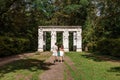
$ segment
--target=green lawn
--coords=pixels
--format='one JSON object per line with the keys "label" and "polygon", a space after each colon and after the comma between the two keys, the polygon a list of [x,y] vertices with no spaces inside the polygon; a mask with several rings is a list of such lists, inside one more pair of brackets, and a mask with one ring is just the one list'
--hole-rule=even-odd
{"label": "green lawn", "polygon": [[44,62],[46,58],[47,60],[48,56],[49,58],[51,54],[37,54],[35,55],[30,57],[26,57],[26,58],[20,60],[14,61],[1,67],[0,68],[0,80],[39,80],[39,75],[45,70],[49,69],[48,66],[51,65]]}
{"label": "green lawn", "polygon": [[77,68],[74,70],[70,67],[72,66],[69,66],[66,62],[67,67],[71,72],[71,74],[74,79],[75,80],[120,80],[120,62],[118,62],[111,60],[103,60],[98,58],[98,57],[90,55],[91,54],[85,53],[70,52],[66,54],[66,55],[70,57],[70,58],[75,64],[73,65]]}

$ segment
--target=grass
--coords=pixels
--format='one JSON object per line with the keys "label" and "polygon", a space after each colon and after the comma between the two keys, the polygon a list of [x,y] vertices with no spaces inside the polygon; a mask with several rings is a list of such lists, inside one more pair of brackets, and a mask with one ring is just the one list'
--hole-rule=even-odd
{"label": "grass", "polygon": [[0,67],[0,80],[39,80],[39,76],[44,70],[48,70],[49,69],[48,66],[51,65],[44,62],[48,57],[50,57],[51,54],[36,54],[34,55],[29,57],[25,57],[24,59],[17,60],[12,62]]}
{"label": "grass", "polygon": [[74,70],[70,67],[72,66],[70,66],[66,63],[67,66],[70,71],[72,76],[74,79],[75,80],[120,80],[120,62],[116,62],[112,60],[104,60],[100,59],[96,56],[92,56],[91,54],[85,53],[70,52],[66,54],[66,55],[70,57],[70,58],[75,64],[73,65],[77,68]]}
{"label": "grass", "polygon": [[67,80],[67,74],[65,70],[64,71],[64,80]]}

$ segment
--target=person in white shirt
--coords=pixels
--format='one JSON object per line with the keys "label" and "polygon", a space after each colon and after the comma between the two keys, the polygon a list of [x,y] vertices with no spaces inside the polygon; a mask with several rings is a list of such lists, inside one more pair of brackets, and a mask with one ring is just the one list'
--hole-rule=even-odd
{"label": "person in white shirt", "polygon": [[57,59],[58,47],[56,42],[55,44],[52,48],[52,53],[53,51],[52,55],[54,60],[52,61],[55,63]]}

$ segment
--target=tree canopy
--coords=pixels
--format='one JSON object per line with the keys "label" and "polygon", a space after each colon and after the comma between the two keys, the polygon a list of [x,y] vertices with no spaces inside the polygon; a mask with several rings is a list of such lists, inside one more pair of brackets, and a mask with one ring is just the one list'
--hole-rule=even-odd
{"label": "tree canopy", "polygon": [[[47,25],[63,25],[61,26],[67,25],[71,26],[74,25],[78,25],[82,26],[83,30],[83,50],[87,48],[88,48],[89,51],[101,53],[119,55],[120,45],[120,37],[120,31],[120,4],[119,6],[120,1],[118,0],[0,0],[0,42],[1,40],[0,46],[1,56],[14,54],[23,52],[28,51],[33,51],[37,50],[37,32],[38,26]],[[110,50],[114,48],[114,51]],[[108,43],[111,45],[106,45]],[[100,48],[102,49],[100,51],[99,47]],[[21,49],[21,50],[18,49],[22,48]],[[113,47],[118,47],[116,48]]]}

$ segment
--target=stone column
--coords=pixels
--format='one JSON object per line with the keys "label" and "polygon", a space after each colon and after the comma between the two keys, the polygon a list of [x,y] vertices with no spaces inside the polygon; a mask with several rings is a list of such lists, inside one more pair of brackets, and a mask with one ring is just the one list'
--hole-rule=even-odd
{"label": "stone column", "polygon": [[69,51],[69,39],[68,35],[69,37],[69,33],[66,29],[63,33],[63,41],[64,51],[67,52]]}
{"label": "stone column", "polygon": [[52,30],[54,31],[51,31],[51,50],[52,52],[52,48],[56,42],[56,31]]}
{"label": "stone column", "polygon": [[43,52],[43,33],[42,28],[39,28],[38,31],[38,51]]}
{"label": "stone column", "polygon": [[77,41],[77,33],[75,32],[73,32],[73,50],[76,51]]}
{"label": "stone column", "polygon": [[77,34],[77,52],[81,52],[82,50],[82,38],[81,33],[82,33],[81,29],[78,29]]}

